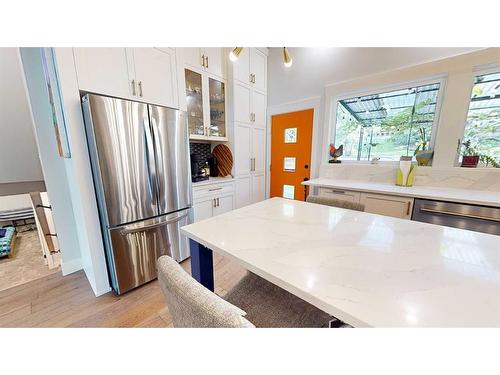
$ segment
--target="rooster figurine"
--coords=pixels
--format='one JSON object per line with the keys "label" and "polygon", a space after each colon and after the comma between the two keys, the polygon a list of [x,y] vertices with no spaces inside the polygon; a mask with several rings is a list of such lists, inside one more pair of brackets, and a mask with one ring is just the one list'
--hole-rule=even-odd
{"label": "rooster figurine", "polygon": [[341,161],[336,159],[343,155],[343,145],[341,145],[337,148],[333,145],[335,144],[330,144],[329,151],[329,153],[332,158],[330,161],[329,159],[329,163],[341,163]]}

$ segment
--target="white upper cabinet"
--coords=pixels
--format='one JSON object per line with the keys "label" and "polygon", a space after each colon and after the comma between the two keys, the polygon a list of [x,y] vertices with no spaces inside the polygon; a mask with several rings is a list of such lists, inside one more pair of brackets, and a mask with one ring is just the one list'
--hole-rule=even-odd
{"label": "white upper cabinet", "polygon": [[243,48],[236,62],[232,62],[233,66],[233,75],[234,79],[243,83],[247,84],[251,84],[250,73],[251,75],[250,68],[250,54],[251,48]]}
{"label": "white upper cabinet", "polygon": [[225,65],[226,57],[224,52],[224,48],[204,48],[205,61],[205,65],[206,71],[210,73],[219,77],[225,77],[225,73],[226,69]]}
{"label": "white upper cabinet", "polygon": [[73,50],[78,80],[79,88],[85,91],[127,98],[132,95],[132,83],[129,77],[129,61],[126,48],[74,48]]}
{"label": "white upper cabinet", "polygon": [[233,75],[234,79],[243,83],[248,84],[257,89],[265,92],[267,88],[267,55],[257,48],[250,48],[244,47],[237,61],[233,63]]}
{"label": "white upper cabinet", "polygon": [[184,65],[189,69],[201,72],[206,72],[221,78],[226,78],[226,63],[225,65],[226,58],[224,48],[182,48],[180,52],[182,53]]}
{"label": "white upper cabinet", "polygon": [[253,127],[252,130],[253,134],[252,135],[252,151],[253,163],[252,168],[254,172],[265,172],[266,143],[266,133],[265,128],[261,128]]}
{"label": "white upper cabinet", "polygon": [[252,153],[251,134],[252,130],[249,125],[243,124],[235,123],[234,128],[234,147],[235,151],[234,160],[234,166],[235,176],[247,175],[251,172],[253,165],[252,157]]}
{"label": "white upper cabinet", "polygon": [[192,69],[197,70],[203,70],[204,66],[204,57],[202,58],[203,53],[201,48],[182,48],[182,53],[183,57],[184,65]]}
{"label": "white upper cabinet", "polygon": [[140,99],[146,102],[171,107],[178,107],[178,94],[176,74],[175,52],[173,50],[150,48],[134,48],[133,51],[135,71],[135,75],[137,82],[137,93]]}
{"label": "white upper cabinet", "polygon": [[80,90],[123,98],[142,101],[175,108],[179,106],[178,91],[177,69],[174,49],[164,48],[73,48],[79,87]]}
{"label": "white upper cabinet", "polygon": [[251,64],[251,74],[253,74],[253,83],[255,88],[259,90],[265,91],[267,87],[267,56],[261,51],[256,48],[252,48],[251,59],[252,57]]}
{"label": "white upper cabinet", "polygon": [[253,90],[252,97],[252,101],[253,121],[256,126],[260,126],[265,127],[266,121],[266,115],[267,99],[265,94],[259,91]]}
{"label": "white upper cabinet", "polygon": [[248,86],[235,82],[234,87],[234,120],[238,122],[246,123],[250,123],[252,121],[251,110],[251,106],[252,94],[251,90]]}

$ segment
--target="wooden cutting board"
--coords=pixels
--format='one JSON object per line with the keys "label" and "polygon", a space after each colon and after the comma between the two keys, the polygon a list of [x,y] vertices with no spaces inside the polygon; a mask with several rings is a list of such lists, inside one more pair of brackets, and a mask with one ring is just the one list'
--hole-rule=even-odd
{"label": "wooden cutting board", "polygon": [[217,168],[219,176],[224,177],[230,175],[233,165],[233,157],[231,151],[227,146],[223,144],[218,144],[220,145],[215,146],[212,152],[213,155],[217,161]]}

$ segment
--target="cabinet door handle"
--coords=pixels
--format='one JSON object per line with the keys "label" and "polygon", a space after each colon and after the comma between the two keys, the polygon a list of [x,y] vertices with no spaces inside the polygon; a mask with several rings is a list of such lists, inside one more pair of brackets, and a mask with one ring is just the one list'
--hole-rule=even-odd
{"label": "cabinet door handle", "polygon": [[213,198],[213,208],[217,207],[216,206],[216,200],[217,199]]}
{"label": "cabinet door handle", "polygon": [[204,53],[201,57],[201,64],[204,68],[205,66],[205,57]]}
{"label": "cabinet door handle", "polygon": [[254,75],[250,74],[249,77],[249,82],[252,83],[252,76]]}
{"label": "cabinet door handle", "polygon": [[206,61],[205,67],[208,68],[209,66],[209,57],[207,56],[205,57]]}
{"label": "cabinet door handle", "polygon": [[252,74],[253,79],[252,82],[253,83],[255,84],[256,82],[256,78],[255,74]]}
{"label": "cabinet door handle", "polygon": [[135,96],[137,95],[136,90],[136,81],[134,80],[131,81],[132,87],[132,95]]}
{"label": "cabinet door handle", "polygon": [[411,203],[412,202],[408,201],[407,206],[407,210],[406,215],[409,215],[410,213]]}
{"label": "cabinet door handle", "polygon": [[219,198],[215,198],[217,199],[217,206],[218,208],[220,204],[219,203]]}
{"label": "cabinet door handle", "polygon": [[142,81],[140,81],[138,82],[139,92],[139,96],[142,97],[143,97],[143,88]]}

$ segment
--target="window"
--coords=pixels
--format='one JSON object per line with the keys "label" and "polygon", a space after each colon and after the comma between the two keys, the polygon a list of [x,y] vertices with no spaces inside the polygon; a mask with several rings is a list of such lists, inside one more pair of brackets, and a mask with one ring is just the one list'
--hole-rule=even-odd
{"label": "window", "polygon": [[335,130],[332,134],[336,148],[343,144],[343,160],[370,160],[374,158],[379,158],[383,161],[397,161],[402,156],[412,156],[417,148],[421,150],[424,142],[428,150],[432,142],[432,135],[437,118],[436,111],[440,87],[440,83],[433,83],[424,85],[339,100],[337,106]]}
{"label": "window", "polygon": [[500,73],[476,75],[472,92],[464,134],[464,141],[471,141],[471,145],[482,155],[481,161],[487,164],[491,164],[491,159],[487,160],[489,156],[496,163],[500,162]]}

